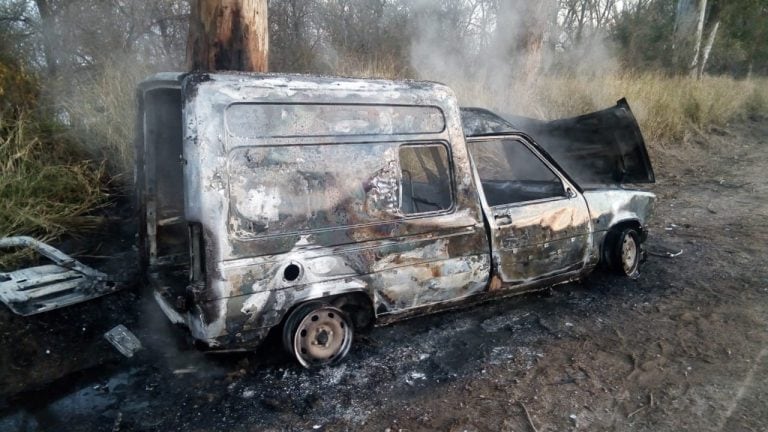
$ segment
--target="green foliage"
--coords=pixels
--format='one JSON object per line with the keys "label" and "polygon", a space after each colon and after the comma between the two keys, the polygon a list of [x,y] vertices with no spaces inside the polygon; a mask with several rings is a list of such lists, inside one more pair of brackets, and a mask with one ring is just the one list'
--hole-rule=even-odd
{"label": "green foliage", "polygon": [[[636,71],[655,69],[673,73],[685,73],[692,59],[692,34],[683,35],[675,33],[677,6],[681,1],[652,0],[647,2],[639,2],[623,11],[611,29],[612,39],[617,42],[618,52],[625,66]],[[720,24],[706,71],[715,74],[728,74],[741,77],[751,73],[768,74],[768,3],[764,0],[708,0],[705,32],[709,32],[714,22],[719,20]],[[695,25],[689,25],[688,32],[692,32]],[[685,18],[678,16],[678,23]]]}
{"label": "green foliage", "polygon": [[728,73],[736,75],[745,75],[755,73],[764,75],[768,74],[768,20],[768,3],[764,0],[735,0],[725,3],[721,15],[724,23],[723,30],[716,46],[716,51],[713,56],[712,66],[711,70],[717,73]]}
{"label": "green foliage", "polygon": [[746,112],[749,117],[764,117],[768,116],[768,84],[767,80],[763,79],[761,85],[756,85],[746,101]]}
{"label": "green foliage", "polygon": [[30,109],[36,105],[39,95],[39,89],[36,84],[35,77],[27,70],[13,63],[12,61],[4,60],[0,56],[0,112],[7,113],[18,113],[22,111]]}
{"label": "green foliage", "polygon": [[673,35],[675,20],[675,3],[668,1],[653,1],[648,3],[643,7],[639,6],[633,9],[626,9],[619,16],[615,24],[611,29],[611,37],[616,42],[618,54],[625,68],[638,71],[657,70],[669,70],[675,68],[673,48]]}

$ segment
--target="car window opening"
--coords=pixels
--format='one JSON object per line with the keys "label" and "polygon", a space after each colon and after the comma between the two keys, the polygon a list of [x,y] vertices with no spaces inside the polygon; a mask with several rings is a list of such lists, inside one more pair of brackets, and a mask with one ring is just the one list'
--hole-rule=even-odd
{"label": "car window opening", "polygon": [[484,194],[489,205],[496,206],[566,196],[566,192],[560,179],[553,171],[519,140],[509,139],[495,139],[471,142],[469,146],[480,177]]}
{"label": "car window opening", "polygon": [[402,146],[399,151],[399,156],[401,168],[402,188],[401,210],[405,215],[440,211],[449,209],[452,205],[450,176],[447,151],[444,145],[438,144],[412,145]]}

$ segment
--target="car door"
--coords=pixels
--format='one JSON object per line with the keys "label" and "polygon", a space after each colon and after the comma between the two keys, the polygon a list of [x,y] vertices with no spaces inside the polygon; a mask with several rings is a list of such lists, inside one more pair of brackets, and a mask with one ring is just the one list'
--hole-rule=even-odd
{"label": "car door", "polygon": [[532,284],[579,272],[585,267],[591,247],[590,224],[589,212],[584,198],[570,182],[542,157],[540,153],[521,136],[509,135],[469,139],[468,143],[475,169],[481,185],[483,202],[490,229],[494,268],[493,273],[505,287],[515,287],[522,289]]}

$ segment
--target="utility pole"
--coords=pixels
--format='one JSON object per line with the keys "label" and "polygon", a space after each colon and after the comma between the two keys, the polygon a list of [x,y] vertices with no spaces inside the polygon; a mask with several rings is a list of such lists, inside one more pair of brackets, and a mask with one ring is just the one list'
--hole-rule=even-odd
{"label": "utility pole", "polygon": [[268,29],[267,0],[192,0],[187,52],[187,66],[189,70],[207,71],[230,70],[257,72],[268,72]]}

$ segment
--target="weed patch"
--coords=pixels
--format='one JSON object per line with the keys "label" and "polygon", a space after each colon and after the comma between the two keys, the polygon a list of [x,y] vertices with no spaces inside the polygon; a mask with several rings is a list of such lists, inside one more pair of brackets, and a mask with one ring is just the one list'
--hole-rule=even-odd
{"label": "weed patch", "polygon": [[[10,119],[0,118],[0,236],[30,235],[48,242],[66,233],[71,234],[91,230],[100,224],[101,218],[90,215],[94,210],[105,203],[107,196],[103,189],[104,167],[87,161],[79,160],[75,145],[65,140],[57,140],[53,131],[45,130],[28,114],[22,113],[17,117]],[[7,258],[4,253],[0,258],[0,262]]]}

